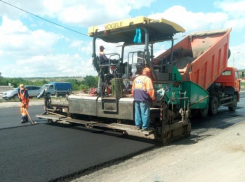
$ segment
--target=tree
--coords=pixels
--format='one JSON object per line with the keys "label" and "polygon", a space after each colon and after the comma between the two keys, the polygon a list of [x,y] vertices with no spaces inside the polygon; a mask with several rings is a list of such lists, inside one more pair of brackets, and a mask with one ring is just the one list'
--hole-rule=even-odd
{"label": "tree", "polygon": [[83,84],[91,88],[92,87],[97,87],[98,81],[98,77],[90,76],[86,76],[82,82]]}

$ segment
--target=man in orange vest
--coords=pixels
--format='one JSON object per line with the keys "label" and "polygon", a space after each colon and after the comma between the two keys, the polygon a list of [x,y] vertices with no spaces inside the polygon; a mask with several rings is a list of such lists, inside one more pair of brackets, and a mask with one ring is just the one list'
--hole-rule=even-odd
{"label": "man in orange vest", "polygon": [[155,100],[155,93],[152,81],[150,77],[150,69],[146,67],[146,68],[143,69],[143,75],[141,75],[135,78],[135,79],[132,86],[132,94],[134,95],[135,107],[135,124],[138,130],[139,129],[147,130],[150,124],[150,106],[152,101]]}
{"label": "man in orange vest", "polygon": [[28,109],[29,101],[29,95],[27,89],[25,89],[23,84],[20,84],[18,91],[18,96],[20,99],[21,103],[21,107],[20,109],[22,117],[21,122],[22,123],[28,122],[27,109]]}

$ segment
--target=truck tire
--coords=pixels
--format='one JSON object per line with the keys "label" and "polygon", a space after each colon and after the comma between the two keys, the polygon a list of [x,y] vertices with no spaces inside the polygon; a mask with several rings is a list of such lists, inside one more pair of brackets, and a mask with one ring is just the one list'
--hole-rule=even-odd
{"label": "truck tire", "polygon": [[215,96],[210,99],[210,104],[209,108],[211,108],[209,110],[211,115],[216,115],[218,111],[218,101],[217,96],[216,98]]}
{"label": "truck tire", "polygon": [[232,106],[230,106],[228,107],[230,111],[235,111],[237,106],[237,95],[234,95],[233,98],[233,102]]}
{"label": "truck tire", "polygon": [[200,109],[199,111],[201,118],[206,118],[208,114],[209,110],[209,105],[206,105],[208,106],[204,109]]}

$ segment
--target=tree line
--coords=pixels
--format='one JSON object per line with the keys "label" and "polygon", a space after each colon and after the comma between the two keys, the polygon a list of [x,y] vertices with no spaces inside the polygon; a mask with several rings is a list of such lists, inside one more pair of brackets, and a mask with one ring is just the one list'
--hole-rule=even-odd
{"label": "tree line", "polygon": [[11,83],[11,86],[15,87],[13,88],[19,87],[20,84],[29,85],[43,86],[43,85],[48,83],[51,82],[71,82],[73,91],[86,90],[92,87],[97,87],[98,79],[98,77],[96,76],[87,76],[82,79],[70,78],[51,78],[35,79],[27,78],[29,79],[19,78],[10,78],[0,77],[0,86],[8,86],[9,83]]}

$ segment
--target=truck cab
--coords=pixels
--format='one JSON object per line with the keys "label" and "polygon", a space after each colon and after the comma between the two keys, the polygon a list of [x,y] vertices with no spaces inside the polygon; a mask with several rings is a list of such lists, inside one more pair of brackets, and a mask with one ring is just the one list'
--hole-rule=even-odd
{"label": "truck cab", "polygon": [[45,92],[51,94],[51,95],[55,95],[56,93],[56,89],[55,91],[54,85],[50,84],[46,84],[42,86],[41,90],[45,90]]}
{"label": "truck cab", "polygon": [[240,99],[240,86],[239,73],[237,68],[233,67],[227,67],[223,72],[217,79],[214,83],[217,84],[219,84],[228,91],[225,91],[229,94],[233,95],[234,93],[237,97],[237,101],[241,100]]}

